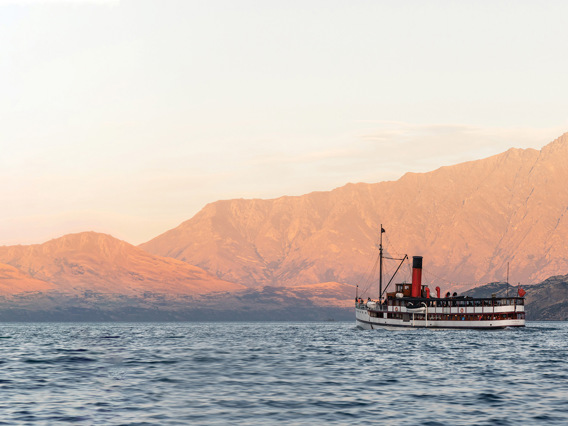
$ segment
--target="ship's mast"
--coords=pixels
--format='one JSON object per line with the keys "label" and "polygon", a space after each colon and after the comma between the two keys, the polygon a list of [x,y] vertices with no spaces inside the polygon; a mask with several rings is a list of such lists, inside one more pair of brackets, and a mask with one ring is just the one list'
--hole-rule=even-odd
{"label": "ship's mast", "polygon": [[382,286],[383,266],[383,252],[382,239],[382,235],[385,231],[381,223],[380,228],[380,238],[379,251],[380,255],[379,274],[379,300],[382,296]]}

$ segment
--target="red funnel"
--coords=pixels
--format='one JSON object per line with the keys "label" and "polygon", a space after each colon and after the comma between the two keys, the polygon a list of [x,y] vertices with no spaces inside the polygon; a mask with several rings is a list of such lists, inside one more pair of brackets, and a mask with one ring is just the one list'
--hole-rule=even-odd
{"label": "red funnel", "polygon": [[422,256],[413,256],[413,269],[412,282],[412,286],[411,297],[421,297],[421,286],[422,264]]}

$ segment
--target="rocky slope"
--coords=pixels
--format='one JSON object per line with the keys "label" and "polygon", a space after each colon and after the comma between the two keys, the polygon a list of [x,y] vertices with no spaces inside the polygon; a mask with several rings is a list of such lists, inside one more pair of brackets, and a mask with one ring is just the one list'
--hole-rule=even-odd
{"label": "rocky slope", "polygon": [[297,197],[283,197],[271,200],[230,200],[211,203],[188,221],[140,246],[150,253],[174,258],[199,266],[225,280],[240,283],[253,288],[268,285],[291,286],[327,282],[360,283],[364,281],[376,255],[376,243],[381,222],[387,230],[385,244],[390,254],[424,255],[425,282],[433,285],[451,283],[453,289],[463,289],[479,283],[505,279],[507,261],[511,266],[511,281],[534,282],[568,270],[568,148],[568,133],[538,151],[516,149],[485,159],[441,168],[429,173],[408,173],[397,181],[372,184],[350,184],[329,192],[319,192]]}
{"label": "rocky slope", "polygon": [[56,287],[51,283],[36,279],[24,273],[11,265],[0,263],[0,295],[12,295],[28,292],[45,291],[52,290]]}

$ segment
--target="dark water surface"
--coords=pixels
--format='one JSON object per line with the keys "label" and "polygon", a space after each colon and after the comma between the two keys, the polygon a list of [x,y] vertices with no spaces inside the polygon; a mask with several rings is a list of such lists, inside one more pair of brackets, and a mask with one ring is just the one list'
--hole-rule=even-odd
{"label": "dark water surface", "polygon": [[529,323],[525,329],[494,331],[365,331],[355,328],[354,323],[328,322],[324,323],[204,323],[146,324],[13,324],[0,326],[0,424],[260,424],[275,423],[298,424],[451,424],[568,424],[568,323]]}

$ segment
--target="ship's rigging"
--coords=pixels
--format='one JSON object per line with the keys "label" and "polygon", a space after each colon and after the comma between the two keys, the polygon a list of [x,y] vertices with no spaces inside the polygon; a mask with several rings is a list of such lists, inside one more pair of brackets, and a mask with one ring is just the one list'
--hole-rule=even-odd
{"label": "ship's rigging", "polygon": [[[380,232],[378,248],[379,253],[371,270],[368,276],[364,290],[361,292],[364,294],[370,293],[370,288],[374,283],[377,265],[379,269],[379,280],[378,299],[382,300],[389,286],[392,282],[402,266],[404,262],[409,260],[408,255],[404,253],[403,257],[392,257],[384,255],[383,240],[383,235],[386,231],[381,223],[380,228]],[[383,288],[384,265],[383,260],[392,260],[401,262],[397,266],[395,271],[391,274],[388,282],[384,289]],[[407,263],[409,270],[411,270],[409,261]],[[359,286],[357,284],[357,292],[356,297],[358,297],[358,290]]]}

